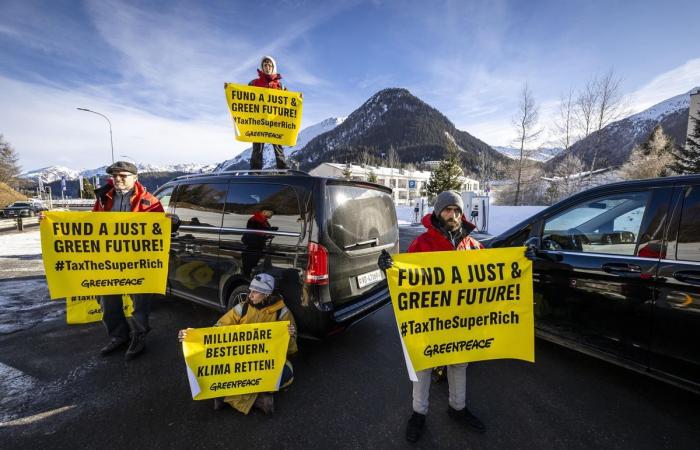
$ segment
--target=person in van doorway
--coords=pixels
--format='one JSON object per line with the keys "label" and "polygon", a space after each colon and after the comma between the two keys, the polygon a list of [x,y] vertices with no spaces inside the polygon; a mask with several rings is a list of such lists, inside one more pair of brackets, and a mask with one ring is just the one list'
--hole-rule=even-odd
{"label": "person in van doorway", "polygon": [[[239,303],[218,320],[214,326],[223,326],[281,321],[290,321],[289,332],[290,337],[287,354],[291,355],[297,352],[295,320],[280,295],[273,293],[275,286],[274,276],[264,273],[255,276],[249,286],[250,291],[247,301]],[[254,406],[265,414],[270,414],[274,412],[274,398],[272,393],[250,393],[214,399],[214,409],[219,410],[226,404],[247,415]],[[283,368],[279,385],[281,389],[287,387],[293,382],[293,367],[287,360]],[[178,341],[183,342],[187,335],[187,329],[178,331]]]}
{"label": "person in van doorway", "polygon": [[[408,248],[408,253],[459,250],[477,250],[485,247],[468,234],[476,228],[463,216],[463,202],[460,194],[455,191],[444,191],[437,196],[433,213],[423,216],[422,223],[427,230],[413,241]],[[485,432],[485,424],[466,407],[466,375],[467,363],[446,366],[449,389],[449,400],[448,415],[481,433]],[[428,411],[432,368],[415,372],[419,381],[413,382],[413,412],[406,427],[406,439],[411,442],[419,441]],[[378,260],[379,267],[385,271],[393,266],[393,260],[388,252],[383,251]]]}
{"label": "person in van doorway", "polygon": [[[268,241],[273,238],[273,235],[261,232],[247,232],[242,235],[241,241],[246,246],[245,251],[242,256],[243,274],[248,277],[252,274],[252,269],[257,265],[263,254],[263,250]],[[256,212],[247,220],[246,229],[257,230],[277,231],[278,227],[272,227],[269,221],[275,213],[270,207],[262,207],[264,208]]]}
{"label": "person in van doorway", "polygon": [[[141,354],[145,348],[145,337],[149,330],[150,294],[131,294],[134,308],[131,318],[127,319],[124,314],[122,302],[122,295],[105,295],[99,297],[103,312],[103,322],[110,340],[100,351],[101,355],[105,356],[128,345],[125,357],[128,361]],[[164,212],[162,205],[157,198],[147,192],[146,188],[138,182],[137,167],[132,163],[125,161],[116,161],[105,170],[111,178],[104,186],[95,190],[96,201],[93,208],[94,212]]]}
{"label": "person in van doorway", "polygon": [[[261,60],[260,68],[257,70],[258,74],[258,78],[250,81],[249,85],[259,87],[283,90],[287,90],[281,81],[282,77],[281,74],[277,73],[277,68],[275,60],[270,56],[264,56]],[[253,143],[250,164],[250,170],[261,170],[263,167],[263,155],[264,143]],[[275,155],[277,169],[287,169],[289,168],[285,160],[283,149],[281,145],[272,144]]]}

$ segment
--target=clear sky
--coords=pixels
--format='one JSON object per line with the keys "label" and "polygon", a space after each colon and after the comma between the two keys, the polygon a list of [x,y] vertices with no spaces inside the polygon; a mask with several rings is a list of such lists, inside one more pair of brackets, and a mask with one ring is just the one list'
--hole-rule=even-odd
{"label": "clear sky", "polygon": [[699,0],[634,1],[595,0],[517,1],[358,1],[264,1],[144,1],[0,0],[0,133],[18,150],[23,171],[58,164],[76,169],[97,167],[110,161],[107,121],[98,116],[76,110],[79,106],[100,112],[111,118],[116,158],[123,154],[146,164],[213,163],[230,158],[249,145],[235,141],[223,91],[223,82],[246,83],[254,77],[262,54],[274,55],[289,90],[304,92],[303,128],[332,116],[347,116],[375,92],[388,87],[403,87],[445,114],[459,128],[493,145],[509,145],[515,136],[511,123],[523,84],[527,82],[541,108],[542,125],[546,127],[561,95],[612,68],[621,77],[631,113],[700,85],[700,45],[698,41]]}

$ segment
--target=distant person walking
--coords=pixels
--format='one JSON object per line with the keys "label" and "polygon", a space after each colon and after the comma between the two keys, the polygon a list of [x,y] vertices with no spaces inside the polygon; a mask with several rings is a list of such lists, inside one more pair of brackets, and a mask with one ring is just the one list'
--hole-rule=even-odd
{"label": "distant person walking", "polygon": [[[259,76],[248,84],[252,86],[260,87],[272,89],[287,90],[285,86],[281,83],[282,76],[277,71],[276,61],[270,56],[264,56],[261,61],[260,67],[257,71]],[[264,143],[253,143],[250,165],[250,170],[261,170],[263,167],[263,155]],[[282,145],[271,144],[274,150],[277,169],[289,169],[285,159]]]}
{"label": "distant person walking", "polygon": [[[103,319],[110,341],[99,351],[103,356],[107,355],[129,344],[126,352],[125,359],[130,360],[142,353],[145,348],[145,337],[149,330],[150,294],[130,294],[134,306],[132,317],[127,319],[124,314],[122,300],[122,295],[105,295],[99,297],[103,312]],[[95,190],[96,201],[92,211],[99,212],[165,212],[158,199],[148,192],[144,186],[138,182],[137,167],[132,163],[125,161],[117,161],[106,169],[111,178],[104,186]]]}

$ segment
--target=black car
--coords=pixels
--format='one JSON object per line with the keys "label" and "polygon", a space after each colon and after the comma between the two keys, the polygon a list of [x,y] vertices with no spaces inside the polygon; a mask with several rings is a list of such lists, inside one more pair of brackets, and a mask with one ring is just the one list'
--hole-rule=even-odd
{"label": "black car", "polygon": [[700,176],[694,175],[617,183],[596,187],[559,202],[487,242],[489,247],[521,246],[529,241],[538,247],[538,259],[534,262],[535,324],[538,336],[668,381],[700,393]]}
{"label": "black car", "polygon": [[316,177],[300,171],[235,171],[182,176],[169,182],[155,192],[167,212],[179,217],[180,226],[172,237],[168,281],[168,293],[223,311],[231,308],[245,297],[250,278],[261,271],[275,276],[279,290],[304,335],[318,337],[339,331],[389,303],[390,297],[384,274],[378,269],[376,262],[381,251],[398,252],[398,226],[390,189],[371,183]]}
{"label": "black car", "polygon": [[18,201],[9,205],[2,210],[2,215],[7,218],[26,217],[32,217],[38,214],[40,212],[48,209],[39,203]]}

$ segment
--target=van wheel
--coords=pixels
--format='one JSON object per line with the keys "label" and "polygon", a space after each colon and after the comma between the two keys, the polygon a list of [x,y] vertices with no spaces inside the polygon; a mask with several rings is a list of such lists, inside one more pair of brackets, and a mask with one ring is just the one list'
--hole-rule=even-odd
{"label": "van wheel", "polygon": [[230,293],[227,304],[227,310],[230,310],[240,303],[246,300],[249,290],[247,284],[238,286]]}

